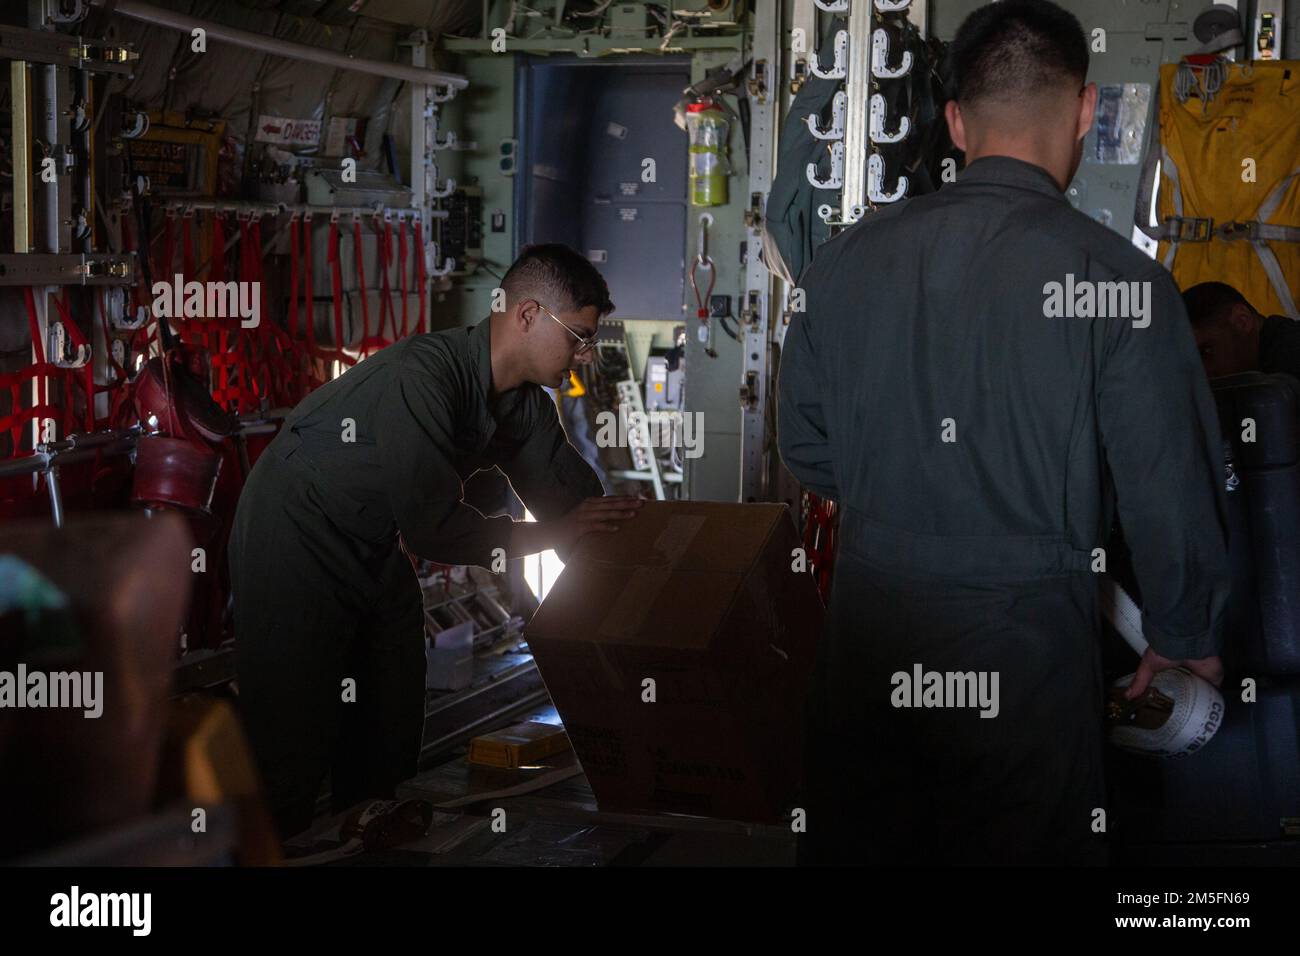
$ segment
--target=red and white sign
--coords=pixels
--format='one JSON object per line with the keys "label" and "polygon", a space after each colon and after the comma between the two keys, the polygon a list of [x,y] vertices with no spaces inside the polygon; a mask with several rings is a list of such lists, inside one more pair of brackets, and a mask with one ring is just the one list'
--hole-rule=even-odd
{"label": "red and white sign", "polygon": [[317,120],[299,120],[263,115],[258,116],[255,141],[280,145],[303,146],[313,146],[319,143],[321,131],[321,122]]}

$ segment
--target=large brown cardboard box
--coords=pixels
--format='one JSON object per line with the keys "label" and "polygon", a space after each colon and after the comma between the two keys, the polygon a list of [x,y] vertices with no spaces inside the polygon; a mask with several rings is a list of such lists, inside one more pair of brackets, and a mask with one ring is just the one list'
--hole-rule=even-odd
{"label": "large brown cardboard box", "polygon": [[603,811],[679,813],[758,822],[788,821],[800,778],[803,706],[824,611],[811,574],[794,570],[798,537],[787,505],[695,502],[649,502],[617,532],[585,536],[525,632],[538,667]]}

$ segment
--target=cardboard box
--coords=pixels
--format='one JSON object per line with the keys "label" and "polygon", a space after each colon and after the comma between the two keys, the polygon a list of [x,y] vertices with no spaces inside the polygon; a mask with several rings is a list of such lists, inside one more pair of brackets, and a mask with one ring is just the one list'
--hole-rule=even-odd
{"label": "cardboard box", "polygon": [[535,721],[526,721],[492,733],[473,738],[470,743],[468,758],[469,763],[499,768],[512,769],[535,764],[542,760],[569,749],[568,739],[562,726]]}
{"label": "cardboard box", "polygon": [[801,776],[803,707],[824,612],[811,574],[792,570],[792,553],[800,544],[788,507],[783,504],[739,504],[700,502],[649,502],[617,532],[584,537],[525,632],[541,673],[602,810],[625,812],[669,812],[760,822],[788,820]]}

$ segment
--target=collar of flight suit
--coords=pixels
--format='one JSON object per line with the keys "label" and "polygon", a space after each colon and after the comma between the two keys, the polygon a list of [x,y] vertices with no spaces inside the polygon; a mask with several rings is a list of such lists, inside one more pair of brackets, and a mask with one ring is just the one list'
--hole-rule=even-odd
{"label": "collar of flight suit", "polygon": [[996,155],[981,157],[968,165],[958,176],[958,182],[982,182],[1028,189],[1051,197],[1063,202],[1068,202],[1049,172],[1041,167],[1013,157]]}
{"label": "collar of flight suit", "polygon": [[492,375],[490,337],[490,319],[485,319],[469,329],[468,335],[471,366],[476,380],[478,392],[484,408],[488,407],[491,393]]}
{"label": "collar of flight suit", "polygon": [[490,319],[484,319],[470,329],[468,333],[470,361],[483,416],[482,428],[489,437],[495,432],[497,421],[516,413],[524,396],[526,384],[498,395],[494,401],[492,397],[492,365],[491,356]]}

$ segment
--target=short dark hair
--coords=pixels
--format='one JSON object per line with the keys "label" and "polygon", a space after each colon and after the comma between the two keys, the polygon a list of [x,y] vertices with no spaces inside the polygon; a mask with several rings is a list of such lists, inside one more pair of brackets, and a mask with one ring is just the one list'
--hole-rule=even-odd
{"label": "short dark hair", "polygon": [[605,279],[588,259],[567,245],[559,243],[527,245],[502,279],[501,284],[511,304],[526,298],[535,298],[548,308],[563,312],[579,311],[587,306],[595,306],[602,317],[614,310]]}
{"label": "short dark hair", "polygon": [[1076,80],[1082,85],[1086,80],[1089,62],[1088,42],[1077,17],[1048,0],[1003,0],[976,9],[962,22],[950,47],[951,96],[965,106],[985,101],[1012,102],[1035,94],[1066,79]]}
{"label": "short dark hair", "polygon": [[1194,326],[1207,325],[1225,318],[1230,308],[1235,305],[1243,305],[1252,310],[1256,311],[1247,299],[1235,288],[1225,283],[1212,281],[1198,284],[1183,292],[1183,300],[1190,320]]}

